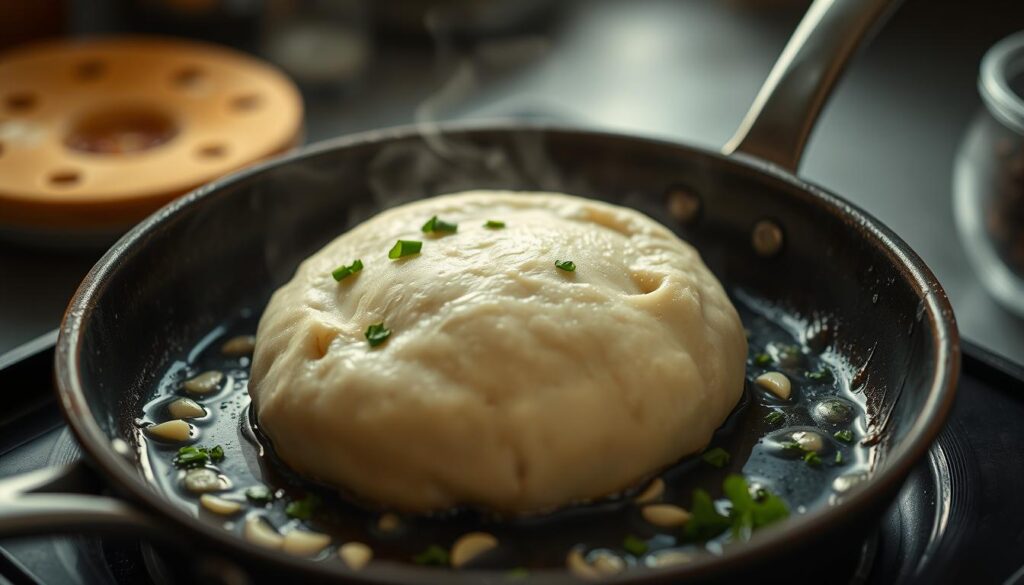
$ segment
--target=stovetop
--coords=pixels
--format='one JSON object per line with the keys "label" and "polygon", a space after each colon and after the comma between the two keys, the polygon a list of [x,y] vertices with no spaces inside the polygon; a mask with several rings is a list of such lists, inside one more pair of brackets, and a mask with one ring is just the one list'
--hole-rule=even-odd
{"label": "stovetop", "polygon": [[[1024,509],[1019,499],[1024,473],[1024,368],[965,342],[963,371],[956,403],[948,422],[926,458],[917,466],[867,542],[849,542],[849,549],[838,554],[834,572],[823,577],[825,582],[859,584],[918,583],[1024,583]],[[53,333],[0,358],[0,398],[5,406],[0,415],[0,478],[78,460],[82,455],[61,415],[52,388]],[[148,546],[135,540],[83,535],[0,541],[0,585],[59,584],[106,585],[173,582]]]}

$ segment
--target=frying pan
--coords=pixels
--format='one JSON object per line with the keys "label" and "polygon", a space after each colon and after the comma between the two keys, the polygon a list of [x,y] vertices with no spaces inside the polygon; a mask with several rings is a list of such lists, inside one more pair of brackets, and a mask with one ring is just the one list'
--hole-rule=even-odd
{"label": "frying pan", "polygon": [[[874,218],[839,197],[794,175],[811,127],[849,56],[892,7],[886,0],[817,0],[803,19],[738,132],[721,154],[672,143],[593,131],[522,124],[392,129],[337,139],[219,180],[166,206],[126,234],[92,269],[71,301],[62,324],[55,365],[59,397],[68,422],[96,468],[36,472],[0,483],[0,536],[125,529],[154,542],[183,543],[192,565],[224,582],[259,578],[415,583],[501,580],[494,572],[448,572],[385,565],[354,574],[335,562],[311,562],[256,547],[214,525],[202,522],[166,498],[146,479],[133,418],[167,363],[242,304],[259,307],[276,287],[287,280],[299,261],[339,233],[386,206],[434,194],[480,188],[564,191],[635,207],[670,226],[695,245],[728,290],[742,289],[826,324],[827,342],[862,367],[858,381],[866,398],[871,437],[878,445],[870,478],[838,504],[799,515],[726,548],[725,554],[699,556],[692,563],[658,571],[635,570],[613,580],[635,582],[721,579],[819,544],[858,542],[877,519],[938,432],[951,405],[959,371],[958,333],[948,300],[932,273],[905,243]],[[117,497],[79,493],[96,485],[96,471]],[[559,582],[565,574],[538,572],[536,582]]]}

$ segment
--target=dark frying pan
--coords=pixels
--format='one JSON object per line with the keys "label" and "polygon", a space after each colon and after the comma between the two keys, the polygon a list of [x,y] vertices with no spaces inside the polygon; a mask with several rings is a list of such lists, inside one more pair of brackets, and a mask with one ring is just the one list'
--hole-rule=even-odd
{"label": "dark frying pan", "polygon": [[[869,423],[879,442],[872,476],[840,504],[799,516],[730,547],[721,556],[705,555],[688,564],[658,572],[630,571],[619,580],[653,582],[726,577],[815,543],[856,542],[879,516],[938,432],[952,403],[959,369],[958,335],[949,302],[934,276],[909,247],[878,221],[838,197],[793,175],[810,129],[844,63],[862,39],[889,12],[886,0],[818,0],[800,25],[736,137],[721,155],[682,145],[597,132],[517,124],[484,127],[444,126],[427,134],[414,128],[382,131],[332,141],[240,173],[200,189],[163,208],[123,237],[89,273],[67,309],[57,349],[56,368],[60,399],[70,425],[104,479],[124,499],[55,492],[78,490],[83,471],[41,472],[0,482],[0,536],[129,528],[152,540],[185,543],[200,567],[217,567],[222,581],[252,575],[359,582],[477,582],[499,576],[482,572],[440,573],[408,567],[350,573],[339,563],[315,563],[260,549],[174,505],[147,481],[139,456],[133,416],[167,362],[242,303],[258,304],[291,275],[298,261],[347,228],[386,206],[429,195],[474,188],[564,191],[636,207],[674,228],[696,246],[728,289],[744,288],[804,315],[829,315],[831,344],[865,365]],[[539,582],[559,580],[559,575],[540,575]]]}

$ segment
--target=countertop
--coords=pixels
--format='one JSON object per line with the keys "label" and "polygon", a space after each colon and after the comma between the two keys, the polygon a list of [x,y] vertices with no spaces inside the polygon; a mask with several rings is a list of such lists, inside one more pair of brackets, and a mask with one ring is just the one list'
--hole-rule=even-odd
{"label": "countertop", "polygon": [[[716,149],[731,135],[807,4],[802,2],[739,0],[636,0],[629,2],[580,2],[564,6],[553,25],[509,36],[437,62],[423,47],[378,44],[366,76],[343,91],[306,91],[308,142],[383,126],[401,125],[432,114],[438,118],[537,116],[680,141]],[[908,0],[852,65],[823,114],[809,144],[800,174],[856,203],[891,227],[925,259],[950,295],[963,336],[1019,363],[1024,362],[1024,322],[996,305],[982,289],[966,258],[954,229],[951,202],[951,169],[960,136],[980,105],[975,86],[979,59],[990,45],[1024,25],[1024,2],[987,0],[975,2]],[[57,326],[67,300],[100,251],[62,252],[0,243],[0,354]]]}

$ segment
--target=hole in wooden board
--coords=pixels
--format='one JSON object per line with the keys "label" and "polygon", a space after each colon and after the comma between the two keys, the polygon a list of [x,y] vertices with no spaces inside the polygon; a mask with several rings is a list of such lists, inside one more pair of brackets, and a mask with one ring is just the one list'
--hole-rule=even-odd
{"label": "hole in wooden board", "polygon": [[6,108],[13,112],[26,112],[34,108],[37,104],[38,100],[35,94],[28,92],[17,92],[8,95],[5,99]]}
{"label": "hole in wooden board", "polygon": [[199,147],[196,152],[201,159],[210,159],[210,160],[222,158],[226,156],[228,151],[226,145],[218,143],[214,143],[208,144]]}
{"label": "hole in wooden board", "polygon": [[172,80],[175,86],[181,89],[188,90],[197,90],[202,88],[206,82],[206,75],[201,68],[194,66],[180,68],[173,75]]}
{"label": "hole in wooden board", "polygon": [[105,75],[107,70],[107,64],[99,59],[92,59],[83,61],[77,64],[75,68],[75,77],[81,81],[94,81],[99,79]]}
{"label": "hole in wooden board", "polygon": [[177,125],[170,115],[150,106],[120,105],[88,113],[74,122],[64,140],[65,145],[74,150],[96,154],[121,154],[139,152],[151,149],[170,141],[178,132]]}
{"label": "hole in wooden board", "polygon": [[81,181],[81,174],[79,171],[72,169],[62,169],[53,172],[48,176],[48,180],[51,185],[55,187],[60,187],[64,188],[73,186],[77,184]]}
{"label": "hole in wooden board", "polygon": [[247,112],[252,111],[260,107],[263,99],[257,94],[252,93],[235,96],[230,102],[230,107],[233,111],[240,112]]}

